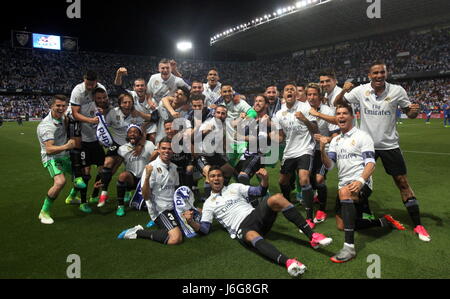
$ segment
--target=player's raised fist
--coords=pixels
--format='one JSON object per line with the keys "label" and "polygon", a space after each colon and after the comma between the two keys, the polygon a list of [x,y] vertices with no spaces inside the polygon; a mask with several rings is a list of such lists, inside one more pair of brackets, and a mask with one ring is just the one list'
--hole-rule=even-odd
{"label": "player's raised fist", "polygon": [[122,67],[118,69],[117,73],[123,75],[128,75],[127,69],[123,67]]}
{"label": "player's raised fist", "polygon": [[354,84],[350,82],[345,82],[344,87],[343,85],[343,90],[347,91],[345,92],[349,92],[354,88]]}
{"label": "player's raised fist", "polygon": [[260,179],[264,178],[268,178],[268,173],[266,169],[262,168],[260,169],[256,172],[257,177],[262,178]]}

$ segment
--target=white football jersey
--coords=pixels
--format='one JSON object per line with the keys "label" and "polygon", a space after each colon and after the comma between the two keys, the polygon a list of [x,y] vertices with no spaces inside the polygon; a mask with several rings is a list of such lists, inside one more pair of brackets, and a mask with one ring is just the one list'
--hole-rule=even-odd
{"label": "white football jersey", "polygon": [[217,101],[221,96],[221,83],[219,82],[213,90],[208,83],[204,84],[203,86],[204,90],[203,94],[205,95],[205,106],[208,107]]}
{"label": "white football jersey", "polygon": [[[149,184],[151,191],[149,210],[150,215],[154,221],[162,212],[174,209],[174,202],[173,200],[176,189],[179,185],[179,177],[176,165],[172,163],[166,164],[158,157],[156,160],[149,164],[153,166],[152,174],[149,179]],[[143,180],[146,176],[146,170],[144,169],[142,176]]]}
{"label": "white football jersey", "polygon": [[311,106],[307,103],[296,101],[295,105],[289,110],[285,104],[272,120],[272,130],[282,130],[286,136],[286,147],[283,156],[283,162],[288,159],[298,158],[304,155],[313,155],[315,144],[313,137],[304,123],[299,120],[295,117],[296,112],[300,111],[310,121],[317,121],[317,119],[310,114]]}
{"label": "white football jersey", "polygon": [[331,93],[325,95],[328,100],[328,106],[335,111],[336,109],[334,105],[336,98],[342,91],[342,90],[343,89],[338,86],[336,86]]}
{"label": "white football jersey", "polygon": [[[338,169],[339,189],[359,179],[364,171],[365,165],[370,162],[375,163],[375,150],[373,141],[369,135],[363,131],[355,127],[345,134],[341,134],[333,139],[330,145],[328,155],[337,165]],[[372,179],[367,182],[372,189]]]}
{"label": "white football jersey", "polygon": [[[336,125],[319,118],[317,118],[317,122],[319,131],[322,136],[330,137],[333,133],[338,133],[340,132],[340,128]],[[330,106],[324,105],[322,104],[319,108],[319,112],[326,115],[332,116],[336,115],[332,108],[328,107]],[[316,141],[316,145],[315,150],[320,150],[320,143]]]}
{"label": "white football jersey", "polygon": [[224,154],[224,146],[223,141],[224,133],[226,129],[226,124],[220,120],[214,117],[205,121],[200,127],[197,134],[201,134],[201,132],[206,130],[212,128],[212,130],[203,140],[200,145],[200,151],[203,156],[214,156],[215,153]]}
{"label": "white football jersey", "polygon": [[134,117],[130,114],[129,116],[125,116],[123,112],[121,111],[120,106],[109,111],[105,118],[106,123],[113,139],[117,144],[122,145],[126,144],[127,132],[128,127],[130,124],[141,125],[146,121],[140,117]]}
{"label": "white football jersey", "polygon": [[154,74],[150,79],[147,86],[147,93],[151,94],[156,103],[159,104],[161,100],[165,97],[173,95],[179,87],[184,86],[190,89],[190,88],[183,79],[173,75],[166,81],[163,80],[161,74]]}
{"label": "white football jersey", "polygon": [[47,155],[46,149],[45,142],[53,140],[55,146],[61,146],[67,144],[67,129],[63,118],[62,120],[57,120],[53,118],[50,112],[39,124],[37,128],[37,134],[41,149],[41,157],[44,164],[51,160],[63,157],[68,155],[68,151],[65,151],[55,155]]}
{"label": "white football jersey", "polygon": [[[92,91],[87,91],[83,82],[74,88],[71,95],[70,102],[71,106],[80,106],[80,114],[91,119],[96,117],[97,108],[94,100],[94,96]],[[96,142],[97,140],[96,133],[97,125],[81,122],[81,133],[83,142]],[[106,90],[106,89],[102,84],[98,83],[97,87]]]}
{"label": "white football jersey", "polygon": [[136,178],[141,178],[143,172],[146,166],[149,162],[150,157],[155,150],[155,146],[151,141],[146,141],[144,148],[140,156],[133,156],[134,146],[128,143],[119,147],[118,153],[124,160],[125,170],[133,174]]}
{"label": "white football jersey", "polygon": [[236,128],[233,127],[232,122],[237,119],[240,118],[241,113],[248,113],[248,111],[253,108],[245,101],[240,99],[240,103],[236,104],[232,101],[228,103],[224,102],[224,104],[227,108],[228,112],[227,113],[227,118],[226,125],[228,144],[230,144],[238,142],[237,137],[237,133]]}
{"label": "white football jersey", "polygon": [[254,209],[247,199],[250,187],[242,184],[232,184],[227,187],[224,187],[220,193],[218,194],[211,193],[211,195],[206,201],[203,207],[201,223],[202,222],[212,223],[214,218],[229,232],[230,236],[234,239],[242,222]]}
{"label": "white football jersey", "polygon": [[361,120],[361,129],[369,134],[372,138],[374,142],[376,150],[389,150],[399,148],[399,135],[396,128],[396,113],[397,107],[406,108],[411,105],[406,92],[402,86],[386,83],[386,90],[378,97],[370,83],[358,86],[349,93],[345,93],[345,99],[349,102],[355,104],[360,104]]}

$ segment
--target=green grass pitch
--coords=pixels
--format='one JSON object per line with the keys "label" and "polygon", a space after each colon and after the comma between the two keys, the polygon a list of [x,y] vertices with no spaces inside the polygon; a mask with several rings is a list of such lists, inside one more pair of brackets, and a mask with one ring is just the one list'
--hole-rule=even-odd
{"label": "green grass pitch", "polygon": [[[138,224],[145,225],[150,219],[145,212],[129,211],[124,218],[115,217],[115,179],[111,184],[110,191],[112,202],[102,209],[94,208],[93,215],[83,215],[76,206],[65,206],[64,201],[70,186],[66,187],[53,209],[55,224],[48,226],[39,223],[38,214],[51,181],[47,172],[41,165],[36,129],[37,123],[26,123],[22,128],[16,123],[6,123],[0,129],[1,192],[0,209],[1,242],[0,249],[0,278],[67,278],[66,273],[68,266],[67,257],[72,254],[81,256],[81,276],[85,279],[105,278],[206,279],[285,279],[289,277],[285,269],[262,258],[253,252],[245,249],[236,241],[231,240],[226,232],[216,223],[210,236],[186,240],[181,246],[169,247],[149,241],[119,241],[116,236],[123,230]],[[378,216],[389,213],[405,224],[407,231],[388,231],[373,229],[356,233],[357,258],[346,264],[334,264],[328,259],[341,248],[343,243],[343,233],[336,230],[334,219],[335,194],[337,183],[335,170],[328,175],[329,197],[328,212],[330,217],[325,223],[318,225],[316,230],[333,238],[334,242],[327,248],[316,251],[310,248],[305,237],[290,223],[280,215],[267,239],[288,256],[297,257],[309,267],[303,278],[367,278],[368,256],[374,254],[381,258],[381,278],[450,278],[449,256],[450,240],[450,199],[449,195],[450,145],[450,129],[443,127],[442,121],[433,120],[431,125],[427,125],[421,120],[406,120],[399,128],[402,149],[407,162],[410,182],[420,203],[423,224],[432,236],[431,243],[423,243],[413,233],[410,219],[401,201],[399,192],[390,177],[386,175],[380,161],[374,174],[375,188],[370,200],[373,213]],[[279,192],[278,182],[278,168],[270,170],[270,189],[272,193]],[[297,206],[299,210],[304,214],[303,207]]]}

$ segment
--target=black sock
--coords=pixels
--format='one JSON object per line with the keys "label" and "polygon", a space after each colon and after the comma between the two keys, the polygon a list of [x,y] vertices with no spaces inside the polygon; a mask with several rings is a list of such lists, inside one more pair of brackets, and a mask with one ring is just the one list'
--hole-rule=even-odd
{"label": "black sock", "polygon": [[158,242],[167,245],[167,244],[169,240],[169,235],[167,230],[140,230],[136,232],[138,240],[139,239],[146,239]]}
{"label": "black sock", "polygon": [[319,202],[319,210],[325,212],[326,208],[327,200],[327,187],[324,183],[323,185],[321,184],[322,185],[317,185],[317,189]]}
{"label": "black sock", "polygon": [[103,186],[102,189],[103,191],[107,191],[112,178],[112,169],[108,168],[103,168],[101,175],[102,175],[102,182]]}
{"label": "black sock", "polygon": [[284,185],[280,184],[280,189],[284,197],[289,201],[290,201],[291,186],[289,185]]}
{"label": "black sock", "polygon": [[276,248],[271,244],[263,239],[262,237],[259,237],[252,241],[252,244],[256,250],[264,256],[277,263],[277,264],[285,266],[288,260],[288,258],[284,255]]}
{"label": "black sock", "polygon": [[[92,195],[93,198],[95,198],[99,196],[100,190],[99,188],[94,188]],[[102,178],[100,174],[101,173],[97,174],[97,175],[95,179],[95,183],[102,180],[100,179]]]}
{"label": "black sock", "polygon": [[[82,189],[78,189],[80,192],[81,203],[83,204],[87,203],[87,191],[88,191],[87,187],[86,188]],[[86,176],[82,176],[83,180],[86,185],[87,186],[89,185],[89,182],[91,177],[88,175],[84,175]]]}
{"label": "black sock", "polygon": [[313,201],[314,197],[314,193],[311,185],[304,185],[306,186],[302,186],[302,192],[304,204],[306,212],[306,218],[310,220],[312,220],[314,217]]}
{"label": "black sock", "polygon": [[73,173],[75,177],[75,178],[82,177],[82,167],[81,150],[79,149],[74,149],[70,151],[70,157],[72,165]]}
{"label": "black sock", "polygon": [[342,205],[342,215],[344,223],[345,233],[345,243],[350,244],[354,244],[354,236],[356,217],[356,210],[354,202],[351,200],[343,200],[345,201],[341,201]]}
{"label": "black sock", "polygon": [[282,212],[286,219],[287,219],[294,224],[305,233],[306,236],[310,239],[312,239],[313,232],[309,225],[307,223],[304,217],[297,211],[293,205],[283,210]]}
{"label": "black sock", "polygon": [[117,184],[117,196],[118,204],[119,206],[123,206],[125,205],[124,200],[125,194],[127,190],[127,184],[126,182],[122,182],[118,181]]}
{"label": "black sock", "polygon": [[415,197],[411,197],[413,198],[410,198],[404,203],[406,207],[411,219],[412,219],[414,226],[416,226],[421,225],[420,212],[419,208],[419,204],[416,198]]}

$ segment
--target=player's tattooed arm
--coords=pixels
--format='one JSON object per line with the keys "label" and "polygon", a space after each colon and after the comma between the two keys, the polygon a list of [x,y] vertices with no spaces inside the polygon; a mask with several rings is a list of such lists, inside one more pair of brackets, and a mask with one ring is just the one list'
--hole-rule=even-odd
{"label": "player's tattooed arm", "polygon": [[310,132],[313,137],[315,135],[313,134],[318,134],[319,132],[318,126],[316,122],[312,122],[307,119],[302,112],[298,111],[300,112],[296,112],[295,116],[296,116],[298,120],[304,123]]}

